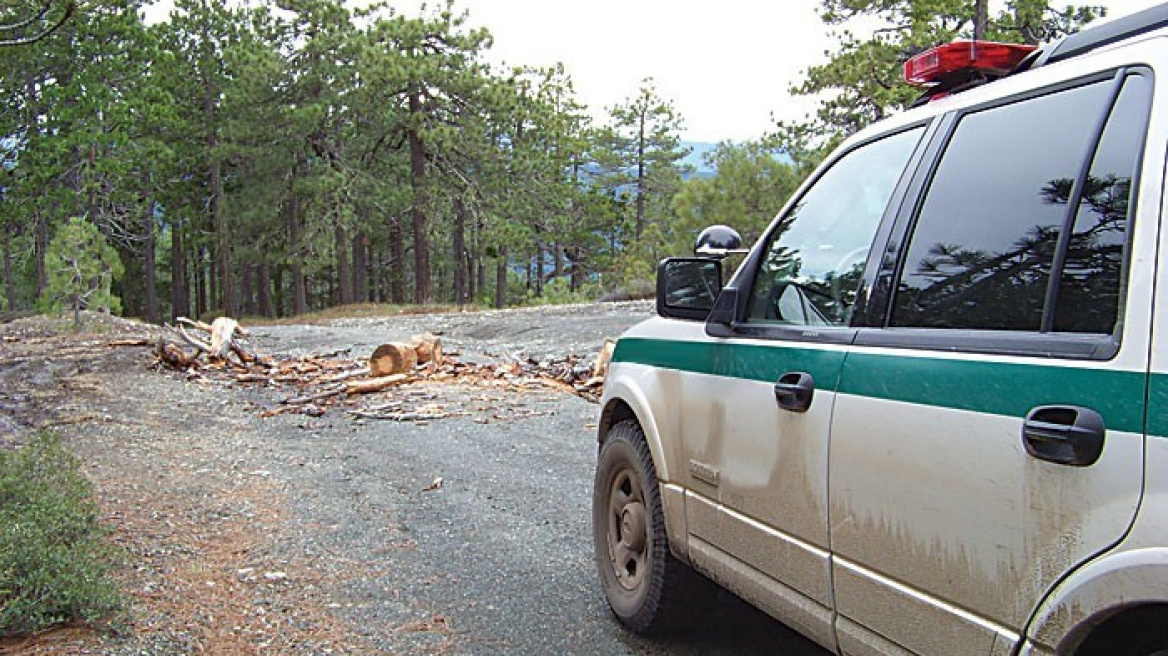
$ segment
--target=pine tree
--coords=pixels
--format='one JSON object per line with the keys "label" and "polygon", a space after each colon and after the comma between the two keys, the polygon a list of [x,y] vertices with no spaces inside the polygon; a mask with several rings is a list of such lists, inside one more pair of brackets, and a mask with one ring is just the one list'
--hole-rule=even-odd
{"label": "pine tree", "polygon": [[73,217],[59,229],[49,245],[47,254],[48,284],[41,298],[42,308],[58,314],[67,308],[73,311],[75,328],[80,329],[80,310],[94,308],[106,313],[121,313],[121,300],[111,292],[113,284],[123,273],[122,263],[115,249],[108,244],[98,228],[81,217]]}

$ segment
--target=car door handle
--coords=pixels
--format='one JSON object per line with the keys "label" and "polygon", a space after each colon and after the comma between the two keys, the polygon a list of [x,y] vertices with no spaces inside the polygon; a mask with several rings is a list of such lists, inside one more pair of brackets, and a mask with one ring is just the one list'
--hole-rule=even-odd
{"label": "car door handle", "polygon": [[1032,409],[1025,418],[1022,429],[1023,441],[1027,453],[1036,458],[1056,463],[1077,466],[1088,466],[1097,461],[1102,451],[1106,431],[1103,417],[1094,410],[1077,406],[1040,406]]}
{"label": "car door handle", "polygon": [[789,372],[782,375],[774,385],[774,395],[780,408],[795,412],[806,412],[811,404],[815,387],[814,379],[811,374],[804,372]]}

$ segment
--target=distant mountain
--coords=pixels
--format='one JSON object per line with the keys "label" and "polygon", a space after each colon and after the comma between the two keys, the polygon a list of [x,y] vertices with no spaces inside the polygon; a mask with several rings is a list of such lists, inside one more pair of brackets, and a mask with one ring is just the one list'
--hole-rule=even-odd
{"label": "distant mountain", "polygon": [[716,173],[716,169],[705,162],[705,154],[715,150],[718,143],[682,141],[680,145],[684,148],[691,149],[691,153],[681,160],[681,164],[693,167],[693,172],[686,177],[713,177]]}

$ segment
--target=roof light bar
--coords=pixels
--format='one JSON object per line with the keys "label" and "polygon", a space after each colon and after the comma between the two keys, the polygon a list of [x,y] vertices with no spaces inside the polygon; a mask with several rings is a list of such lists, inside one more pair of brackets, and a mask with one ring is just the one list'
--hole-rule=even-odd
{"label": "roof light bar", "polygon": [[905,81],[916,86],[928,86],[936,84],[954,74],[976,72],[989,77],[1001,77],[1013,70],[1036,46],[1000,43],[987,41],[960,40],[939,46],[909,59],[904,65]]}

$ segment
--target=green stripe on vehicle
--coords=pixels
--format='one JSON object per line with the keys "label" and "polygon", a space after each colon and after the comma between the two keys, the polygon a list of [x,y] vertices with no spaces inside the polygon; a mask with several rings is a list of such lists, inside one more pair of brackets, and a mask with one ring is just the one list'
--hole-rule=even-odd
{"label": "green stripe on vehicle", "polygon": [[[1147,379],[1143,373],[1035,364],[1000,363],[975,360],[850,353],[846,375],[840,382],[839,393],[1007,416],[1023,417],[1034,406],[1054,404],[1087,406],[1101,413],[1109,429],[1131,432],[1144,431],[1144,386]],[[612,361],[628,362],[683,371],[773,383],[783,372],[798,371],[810,372],[821,385],[831,385],[836,379],[846,351],[789,346],[725,343],[688,342],[627,337],[618,342]],[[1152,393],[1162,396],[1152,407],[1168,407],[1168,375],[1153,381]],[[1153,417],[1153,434],[1168,434],[1168,418]]]}
{"label": "green stripe on vehicle", "polygon": [[1168,374],[1154,373],[1150,376],[1149,387],[1149,409],[1147,422],[1149,435],[1160,436],[1168,436]]}
{"label": "green stripe on vehicle", "polygon": [[622,338],[618,342],[612,357],[613,362],[628,362],[689,372],[724,376],[732,378],[774,383],[782,373],[797,371],[809,372],[821,384],[827,381],[833,386],[845,353],[841,350],[828,350],[719,342],[706,343],[638,338]]}

